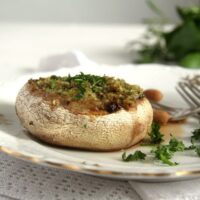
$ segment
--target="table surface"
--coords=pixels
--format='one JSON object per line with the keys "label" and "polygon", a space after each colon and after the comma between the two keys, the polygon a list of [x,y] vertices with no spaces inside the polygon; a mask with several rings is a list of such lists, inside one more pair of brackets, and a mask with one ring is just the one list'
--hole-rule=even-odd
{"label": "table surface", "polygon": [[[22,75],[30,72],[37,67],[41,58],[51,55],[68,52],[75,49],[81,51],[90,59],[100,63],[114,65],[128,63],[132,61],[132,56],[126,51],[126,43],[133,39],[139,38],[145,28],[141,25],[110,25],[56,24],[22,24],[0,23],[0,83],[14,79]],[[25,162],[9,156],[0,152],[0,176],[1,180],[0,187],[0,199],[44,199],[54,199],[58,200],[65,199],[71,199],[75,200],[82,199],[139,199],[138,195],[127,182],[109,180],[82,175],[62,170],[48,168]]]}

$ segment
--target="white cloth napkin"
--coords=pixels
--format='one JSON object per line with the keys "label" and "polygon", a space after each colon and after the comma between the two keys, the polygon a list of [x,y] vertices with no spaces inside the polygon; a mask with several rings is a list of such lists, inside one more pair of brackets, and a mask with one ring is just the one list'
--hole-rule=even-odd
{"label": "white cloth napkin", "polygon": [[[177,182],[157,183],[145,183],[141,182],[129,181],[130,184],[140,197],[141,199],[146,200],[200,200],[200,179],[194,179],[196,180],[181,181]],[[47,71],[54,70],[65,67],[73,67],[81,65],[86,66],[94,66],[99,67],[99,64],[96,63],[87,58],[82,52],[76,50],[76,51],[71,52],[63,54],[57,55],[48,56],[48,57],[41,60],[38,70],[43,71]]]}
{"label": "white cloth napkin", "polygon": [[81,52],[77,50],[75,50],[73,51],[61,54],[51,55],[41,59],[39,65],[39,66],[37,69],[37,71],[51,71],[56,70],[60,68],[70,67],[74,67],[82,65],[91,66],[96,66],[98,65],[94,62],[90,60]]}
{"label": "white cloth napkin", "polygon": [[129,181],[130,184],[143,200],[199,200],[200,198],[200,179],[192,179],[194,180],[180,181],[175,182],[155,183],[146,183],[131,181]]}

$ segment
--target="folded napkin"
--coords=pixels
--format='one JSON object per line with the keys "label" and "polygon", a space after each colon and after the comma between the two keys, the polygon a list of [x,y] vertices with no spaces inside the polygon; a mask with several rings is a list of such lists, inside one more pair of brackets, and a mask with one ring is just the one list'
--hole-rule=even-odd
{"label": "folded napkin", "polygon": [[39,67],[35,70],[40,71],[52,71],[56,70],[60,68],[70,67],[74,67],[82,65],[90,66],[94,66],[98,65],[94,62],[90,60],[81,52],[77,50],[75,50],[73,51],[61,54],[51,55],[44,58],[40,60]]}
{"label": "folded napkin", "polygon": [[194,180],[178,181],[174,182],[154,183],[145,183],[141,182],[129,181],[130,184],[133,188],[143,200],[199,200],[200,198],[200,179],[192,179]]}
{"label": "folded napkin", "polygon": [[[144,200],[196,200],[200,200],[200,179],[195,179],[193,180],[182,181],[176,182],[154,183],[147,183],[132,181],[128,181],[131,186],[137,193],[140,198]],[[93,66],[97,67],[100,66],[96,63],[87,58],[82,52],[76,50],[68,53],[57,55],[48,56],[48,57],[41,60],[38,70],[43,71],[47,71],[54,70],[65,67],[73,67],[81,65],[86,66]]]}

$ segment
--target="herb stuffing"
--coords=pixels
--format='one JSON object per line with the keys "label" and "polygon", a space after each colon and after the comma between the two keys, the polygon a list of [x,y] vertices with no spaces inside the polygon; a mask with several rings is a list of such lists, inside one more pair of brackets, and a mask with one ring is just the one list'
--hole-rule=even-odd
{"label": "herb stuffing", "polygon": [[[41,96],[50,103],[53,108],[57,107],[61,105],[68,108],[70,111],[71,106],[77,103],[80,105],[84,105],[84,108],[94,112],[102,111],[106,113],[110,113],[115,112],[122,108],[127,110],[132,107],[136,104],[136,100],[144,97],[143,90],[139,86],[126,83],[124,80],[106,76],[100,76],[88,74],[81,73],[74,76],[67,75],[69,76],[62,77],[53,75],[53,76],[45,78],[41,78],[33,80],[32,79],[28,81],[28,87],[30,92],[34,95]],[[80,108],[80,113],[83,109]]]}

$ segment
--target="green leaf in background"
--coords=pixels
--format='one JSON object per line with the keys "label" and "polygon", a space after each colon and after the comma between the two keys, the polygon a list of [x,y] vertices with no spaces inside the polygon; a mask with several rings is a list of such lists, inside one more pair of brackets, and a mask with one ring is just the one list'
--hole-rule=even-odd
{"label": "green leaf in background", "polygon": [[160,8],[155,5],[157,4],[154,4],[153,0],[146,0],[146,2],[151,10],[156,14],[161,17],[163,18],[164,16],[164,14],[161,9],[158,9]]}
{"label": "green leaf in background", "polygon": [[191,7],[182,8],[178,7],[176,9],[178,14],[180,18],[184,21],[190,20],[195,22],[197,26],[198,24],[200,27],[200,7],[196,6],[193,6]]}
{"label": "green leaf in background", "polygon": [[193,21],[186,21],[185,23],[178,27],[173,31],[169,33],[166,33],[164,36],[166,40],[166,46],[168,50],[174,54],[176,59],[178,60],[185,56],[188,53],[196,51],[200,51],[200,32],[197,28]]}
{"label": "green leaf in background", "polygon": [[[178,7],[176,9],[178,14],[182,20],[181,24],[176,25],[170,31],[166,31],[165,23],[167,18],[163,14],[161,9],[156,6],[153,0],[147,0],[147,3],[152,11],[158,16],[160,20],[150,20],[149,27],[146,33],[142,39],[134,43],[139,45],[136,50],[139,56],[136,62],[143,63],[155,63],[155,62],[168,64],[172,64],[174,63],[179,64],[184,67],[193,68],[200,68],[200,6],[194,6],[182,8]],[[152,44],[151,40],[155,41]]]}
{"label": "green leaf in background", "polygon": [[198,53],[192,53],[188,54],[184,57],[182,58],[179,64],[184,67],[191,68],[200,68],[200,52],[196,52]]}

